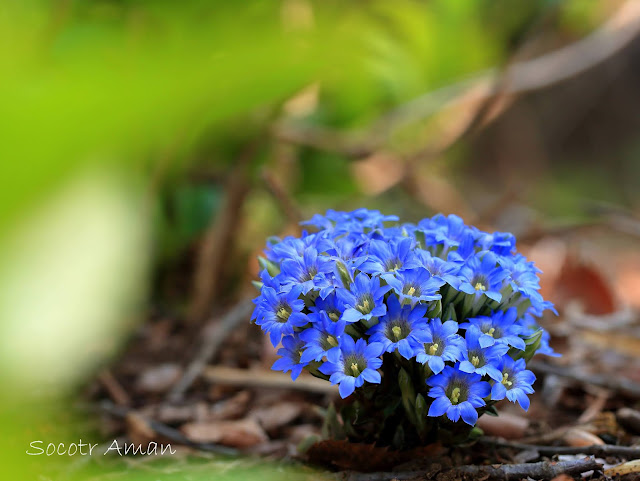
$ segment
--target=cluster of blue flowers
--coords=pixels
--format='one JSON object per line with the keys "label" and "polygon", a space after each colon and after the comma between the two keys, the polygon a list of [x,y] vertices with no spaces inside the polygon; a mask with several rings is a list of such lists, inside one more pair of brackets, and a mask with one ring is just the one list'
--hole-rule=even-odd
{"label": "cluster of blue flowers", "polygon": [[331,211],[303,223],[314,228],[315,232],[304,232],[300,238],[270,239],[261,266],[260,292],[252,318],[268,334],[274,346],[281,345],[273,369],[291,373],[294,381],[304,368],[338,386],[342,399],[369,385],[379,385],[383,377],[408,366],[420,373],[422,385],[414,389],[431,399],[427,416],[437,418],[445,415],[450,421],[475,425],[480,411],[505,398],[527,410],[535,376],[526,367],[526,362],[535,352],[554,355],[548,344],[548,337],[535,322],[545,310],[554,308],[539,293],[539,270],[516,250],[514,236],[508,233],[487,233],[466,224],[457,216],[437,215],[414,224],[399,224],[397,216],[386,216],[377,211],[359,209],[350,213]]}

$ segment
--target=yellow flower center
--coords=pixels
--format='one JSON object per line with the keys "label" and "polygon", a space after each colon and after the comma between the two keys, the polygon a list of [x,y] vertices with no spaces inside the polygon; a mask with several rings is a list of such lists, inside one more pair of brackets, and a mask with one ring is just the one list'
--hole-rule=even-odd
{"label": "yellow flower center", "polygon": [[486,334],[492,337],[493,337],[494,331],[495,333],[495,328],[491,327],[493,328],[490,328]]}
{"label": "yellow flower center", "polygon": [[400,335],[401,337],[402,332],[401,328],[398,326],[394,326],[392,329],[393,335],[395,336],[396,340],[400,340]]}
{"label": "yellow flower center", "polygon": [[364,299],[362,302],[360,311],[361,310],[362,311],[370,312],[371,308],[370,303],[368,299]]}
{"label": "yellow flower center", "polygon": [[478,356],[474,356],[471,358],[471,362],[474,367],[478,367],[480,363],[480,360]]}
{"label": "yellow flower center", "polygon": [[283,307],[279,307],[281,308],[277,311],[277,317],[283,320],[281,321],[284,322],[288,319],[290,315],[288,311]]}
{"label": "yellow flower center", "polygon": [[413,296],[414,295],[416,291],[415,287],[410,287],[407,292],[407,293],[409,296]]}
{"label": "yellow flower center", "polygon": [[338,313],[334,312],[332,312],[328,314],[328,316],[332,321],[337,322],[339,320],[339,316]]}
{"label": "yellow flower center", "polygon": [[352,371],[354,376],[357,377],[360,373],[359,368],[357,363],[352,363],[350,367]]}
{"label": "yellow flower center", "polygon": [[480,282],[477,282],[474,287],[475,291],[476,290],[486,291],[486,286]]}
{"label": "yellow flower center", "polygon": [[328,335],[326,341],[327,339],[327,343],[333,347],[339,346],[338,345],[337,339],[334,336],[330,335]]}
{"label": "yellow flower center", "polygon": [[452,391],[450,399],[453,404],[458,404],[461,393],[461,391],[459,387],[455,387]]}
{"label": "yellow flower center", "polygon": [[434,343],[430,346],[429,350],[429,354],[433,356],[436,355],[437,351],[438,351],[439,345],[438,343]]}
{"label": "yellow flower center", "polygon": [[502,384],[509,387],[512,386],[513,382],[508,380],[509,374],[507,373],[503,373],[503,375]]}

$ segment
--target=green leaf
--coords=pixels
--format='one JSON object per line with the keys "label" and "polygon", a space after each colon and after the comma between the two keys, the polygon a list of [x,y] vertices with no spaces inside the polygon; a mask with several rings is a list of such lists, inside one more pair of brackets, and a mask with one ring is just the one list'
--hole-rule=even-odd
{"label": "green leaf", "polygon": [[266,269],[271,276],[277,276],[280,272],[280,266],[274,262],[267,259],[259,255],[258,260],[261,270]]}
{"label": "green leaf", "polygon": [[442,316],[442,321],[445,322],[449,320],[457,321],[457,317],[454,304],[450,303],[446,307]]}
{"label": "green leaf", "polygon": [[515,360],[523,358],[527,364],[532,358],[540,347],[543,330],[539,329],[534,333],[524,339],[526,347],[524,351],[513,348],[509,350],[508,354]]}

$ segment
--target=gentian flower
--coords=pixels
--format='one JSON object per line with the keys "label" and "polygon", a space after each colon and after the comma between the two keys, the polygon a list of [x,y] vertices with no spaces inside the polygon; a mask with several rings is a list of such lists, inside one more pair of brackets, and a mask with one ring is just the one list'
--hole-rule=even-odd
{"label": "gentian flower", "polygon": [[363,339],[359,339],[355,341],[348,335],[344,335],[342,341],[340,356],[337,362],[326,362],[321,365],[319,369],[322,373],[330,376],[330,382],[333,384],[339,384],[339,392],[341,397],[345,398],[352,394],[356,388],[361,387],[365,381],[370,383],[377,384],[381,383],[381,378],[380,373],[376,370],[382,365],[382,361],[379,357],[382,353],[384,348],[382,344],[373,342],[369,344]]}
{"label": "gentian flower", "polygon": [[501,292],[503,281],[508,275],[508,272],[501,267],[497,265],[497,257],[491,252],[484,252],[483,254],[474,256],[468,259],[466,263],[460,270],[461,282],[458,289],[467,294],[478,296],[486,295],[490,299],[500,302],[502,298]]}
{"label": "gentian flower", "polygon": [[368,330],[369,342],[378,342],[382,344],[385,352],[393,352],[397,350],[403,358],[410,359],[416,356],[414,346],[423,343],[428,343],[432,341],[431,335],[427,328],[427,321],[424,317],[427,309],[426,305],[419,305],[413,308],[407,306],[403,308],[397,298],[392,295],[387,301],[387,314],[379,319],[380,322]]}
{"label": "gentian flower", "polygon": [[411,249],[415,241],[411,238],[404,238],[404,237],[390,242],[374,239],[371,240],[369,246],[369,258],[359,267],[361,271],[374,275],[377,275],[402,269],[411,269],[421,266]]}
{"label": "gentian flower", "polygon": [[458,330],[458,323],[452,320],[442,323],[438,317],[430,320],[427,329],[431,335],[431,341],[426,343],[418,343],[414,347],[417,353],[416,360],[418,363],[427,364],[434,374],[441,373],[445,366],[445,362],[455,362],[462,359],[462,353],[466,348],[465,340],[457,334]]}
{"label": "gentian flower", "polygon": [[283,287],[294,286],[299,286],[302,294],[305,295],[311,290],[315,288],[325,287],[330,285],[323,274],[330,273],[333,269],[333,264],[328,256],[319,256],[317,250],[313,247],[307,247],[304,251],[302,257],[297,257],[293,259],[287,259],[282,262],[281,269],[282,283]]}
{"label": "gentian flower", "polygon": [[479,345],[484,348],[494,345],[496,342],[501,343],[505,343],[520,350],[524,350],[526,346],[524,340],[519,336],[524,333],[524,329],[516,323],[517,319],[517,309],[513,307],[505,311],[496,311],[490,316],[482,316],[469,319],[469,321],[460,325],[461,328],[466,329],[473,325],[479,329],[482,333],[479,339]]}
{"label": "gentian flower", "polygon": [[433,278],[439,279],[457,289],[461,281],[458,273],[460,269],[460,265],[456,263],[447,261],[438,257],[433,256],[428,251],[422,250],[418,250],[417,255],[422,266],[427,269]]}
{"label": "gentian flower", "polygon": [[430,219],[424,219],[418,223],[418,228],[424,232],[426,241],[429,246],[436,246],[441,245],[443,248],[442,253],[445,253],[453,247],[458,247],[471,234],[471,242],[474,239],[473,232],[464,222],[460,217],[453,215],[446,216],[439,214]]}
{"label": "gentian flower", "polygon": [[493,234],[485,233],[481,233],[476,241],[476,245],[482,250],[490,250],[498,255],[505,256],[511,255],[513,251],[515,251],[516,238],[511,233],[499,232],[494,232]]}
{"label": "gentian flower", "polygon": [[512,402],[517,402],[527,412],[530,402],[527,394],[531,394],[535,391],[532,386],[536,379],[535,375],[530,371],[525,369],[525,362],[523,358],[515,361],[509,356],[504,356],[498,366],[502,374],[502,380],[494,383],[491,390],[491,400],[501,400],[505,398]]}
{"label": "gentian flower", "polygon": [[305,342],[305,350],[300,358],[301,362],[321,361],[325,355],[331,362],[337,362],[340,355],[340,346],[346,323],[342,319],[335,322],[331,320],[325,311],[320,311],[322,312],[309,314],[309,318],[313,326],[305,330],[299,334],[300,339]]}
{"label": "gentian flower", "polygon": [[374,317],[380,316],[385,314],[387,309],[384,303],[384,295],[392,288],[389,286],[380,286],[380,280],[377,278],[371,278],[363,273],[356,275],[355,282],[350,286],[350,290],[344,289],[338,289],[336,292],[337,299],[345,308],[343,314],[342,319],[349,323],[357,322],[361,320],[367,321]]}
{"label": "gentian flower", "polygon": [[335,322],[339,321],[342,315],[342,311],[338,304],[337,298],[335,293],[333,293],[324,298],[318,297],[315,302],[316,303],[308,308],[311,313],[319,313],[323,311],[326,313],[331,321]]}
{"label": "gentian flower", "polygon": [[[358,395],[364,409],[343,409],[343,422],[354,430],[354,437],[386,444],[392,442],[384,429],[385,410],[403,403],[405,408],[394,411],[399,425],[412,430],[406,441],[424,439],[431,434],[452,430],[452,434],[464,434],[464,425],[453,428],[447,420],[474,425],[486,401],[507,399],[527,409],[535,378],[525,365],[534,353],[556,355],[548,345],[549,335],[536,324],[544,311],[554,307],[540,295],[539,269],[516,251],[515,237],[507,232],[487,233],[466,224],[459,217],[438,215],[415,224],[397,222],[398,218],[362,208],[351,212],[328,211],[305,222],[319,231],[282,239],[272,238],[267,241],[266,260],[260,259],[260,282],[253,283],[260,291],[252,317],[269,336],[274,346],[283,341],[272,369],[290,372],[293,380],[305,369],[318,376],[320,371],[332,383],[338,385],[341,397]],[[417,393],[424,392],[424,387],[409,385],[427,377],[429,403],[426,409]],[[414,416],[431,416],[428,423]],[[386,381],[380,382],[383,367]],[[405,409],[415,402],[416,410]]]}
{"label": "gentian flower", "polygon": [[445,283],[441,279],[432,277],[427,269],[421,267],[419,268],[406,270],[392,274],[384,274],[381,276],[400,298],[401,303],[408,301],[412,305],[422,301],[431,301],[441,299],[442,296],[438,293],[439,288]]}
{"label": "gentian flower", "polygon": [[305,326],[309,321],[306,315],[301,312],[304,308],[304,301],[299,299],[300,291],[299,287],[294,287],[288,292],[279,294],[271,287],[266,286],[262,289],[258,304],[254,312],[252,318],[256,320],[256,324],[261,326],[262,330],[269,333],[271,341],[274,347],[278,345],[283,335],[294,334],[294,328]]}
{"label": "gentian flower", "polygon": [[477,374],[471,374],[460,371],[447,365],[441,373],[431,377],[426,382],[431,388],[427,395],[434,399],[429,409],[428,416],[437,417],[446,414],[449,420],[456,422],[461,418],[466,423],[472,426],[477,422],[478,414],[476,409],[486,405],[483,398],[489,395],[491,388],[488,382],[481,380],[481,376]]}
{"label": "gentian flower", "polygon": [[502,379],[502,375],[497,367],[501,358],[509,351],[509,346],[505,343],[498,343],[489,347],[483,348],[478,341],[483,334],[476,326],[472,325],[466,331],[465,338],[467,349],[462,351],[462,359],[459,365],[459,370],[469,373],[475,373],[482,376],[487,375],[498,382]]}
{"label": "gentian flower", "polygon": [[330,246],[330,242],[322,235],[318,233],[309,234],[303,232],[301,238],[296,238],[289,236],[280,241],[275,244],[269,246],[265,252],[269,260],[279,263],[286,259],[296,259],[303,256],[306,249],[313,246],[317,252],[325,252]]}
{"label": "gentian flower", "polygon": [[275,361],[272,367],[272,370],[287,372],[291,370],[291,378],[295,381],[300,374],[302,369],[309,363],[301,360],[301,353],[303,352],[304,342],[296,335],[289,335],[282,338],[282,347],[276,353],[282,357]]}

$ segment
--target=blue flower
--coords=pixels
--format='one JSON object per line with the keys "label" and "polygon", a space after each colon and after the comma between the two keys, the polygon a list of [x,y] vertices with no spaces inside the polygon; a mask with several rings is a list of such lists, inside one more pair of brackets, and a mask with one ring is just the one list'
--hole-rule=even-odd
{"label": "blue flower", "polygon": [[414,239],[406,237],[407,238],[392,239],[387,241],[372,239],[369,245],[369,257],[360,267],[361,271],[371,274],[376,275],[389,272],[393,272],[402,269],[410,269],[419,267],[419,263],[412,250]]}
{"label": "blue flower", "polygon": [[384,295],[392,288],[389,286],[380,286],[380,280],[377,278],[371,278],[363,273],[356,275],[355,282],[350,286],[350,290],[344,289],[338,289],[336,292],[337,299],[344,307],[342,319],[348,323],[352,323],[361,320],[367,321],[374,317],[380,316],[386,314],[386,306],[384,303]]}
{"label": "blue flower", "polygon": [[295,285],[299,286],[302,294],[306,294],[311,290],[329,286],[329,281],[326,279],[325,274],[332,272],[334,266],[328,256],[319,256],[317,250],[313,247],[307,247],[303,253],[303,257],[297,257],[293,259],[287,259],[282,262],[281,267],[282,284],[284,288]]}
{"label": "blue flower", "polygon": [[433,256],[427,251],[421,249],[417,249],[416,253],[422,266],[429,271],[432,277],[439,279],[457,289],[461,281],[458,273],[460,269],[460,265],[456,263],[447,261],[438,257]]}
{"label": "blue flower", "polygon": [[434,245],[443,244],[445,252],[452,247],[457,247],[472,231],[459,216],[453,215],[446,216],[439,214],[430,219],[424,219],[418,223],[418,227],[424,231],[426,240],[428,245]]}
{"label": "blue flower", "polygon": [[385,216],[378,211],[361,208],[350,212],[341,212],[332,210],[328,210],[324,217],[318,214],[314,215],[312,219],[308,221],[301,222],[302,225],[311,225],[323,230],[332,231],[336,234],[347,232],[363,232],[366,230],[384,228],[384,222],[399,221],[398,217],[393,215]]}
{"label": "blue flower", "polygon": [[431,342],[431,335],[427,328],[427,319],[424,317],[427,309],[426,305],[419,305],[413,308],[407,306],[403,308],[397,298],[392,295],[387,300],[388,311],[386,315],[380,318],[380,322],[371,328],[367,333],[370,337],[368,342],[380,342],[384,347],[385,352],[393,352],[397,350],[403,358],[410,359],[415,358],[415,345]]}
{"label": "blue flower", "polygon": [[275,361],[272,367],[272,370],[287,372],[291,370],[291,378],[295,381],[300,374],[302,369],[309,363],[301,360],[301,354],[304,347],[304,343],[297,335],[291,335],[283,337],[282,342],[283,347],[278,350],[276,353],[282,357]]}
{"label": "blue flower", "polygon": [[418,302],[438,300],[442,297],[438,292],[439,288],[445,283],[441,279],[432,277],[428,270],[422,268],[411,269],[391,274],[384,274],[381,276],[393,289],[398,295],[402,304],[407,300],[412,305]]}
{"label": "blue flower", "polygon": [[306,315],[302,313],[304,307],[304,301],[299,299],[300,289],[295,286],[288,292],[278,294],[273,288],[266,286],[262,288],[261,295],[257,300],[258,304],[253,314],[252,319],[256,319],[256,324],[261,326],[262,330],[269,333],[271,342],[274,346],[278,345],[283,335],[294,334],[294,328],[305,326],[309,321]]}
{"label": "blue flower", "polygon": [[365,249],[368,247],[369,238],[363,234],[355,233],[350,233],[334,240],[331,247],[328,251],[332,259],[341,260],[348,266],[353,268],[357,267],[364,262],[367,258],[364,254]]}
{"label": "blue flower", "polygon": [[505,356],[502,360],[498,367],[502,374],[502,380],[494,383],[491,390],[491,400],[501,400],[505,398],[512,402],[518,402],[525,411],[529,408],[530,402],[527,394],[531,394],[535,391],[532,386],[536,379],[535,375],[530,371],[525,369],[525,362],[523,358],[515,361],[509,356]]}
{"label": "blue flower", "polygon": [[330,243],[322,234],[318,233],[309,234],[303,232],[301,238],[296,238],[289,236],[282,240],[268,246],[268,248],[265,252],[268,259],[274,262],[279,263],[286,259],[296,259],[303,256],[306,249],[313,246],[317,252],[324,252],[330,247]]}
{"label": "blue flower", "polygon": [[465,265],[461,268],[459,273],[462,279],[458,289],[463,292],[478,297],[484,294],[489,298],[498,302],[502,300],[501,290],[503,286],[503,281],[508,275],[507,271],[497,264],[497,257],[491,252],[484,252],[468,259]]}
{"label": "blue flower", "polygon": [[462,351],[462,361],[460,362],[459,369],[464,372],[478,374],[482,376],[487,375],[498,382],[502,379],[502,375],[497,366],[502,358],[510,348],[506,343],[497,343],[489,347],[484,348],[480,345],[479,340],[483,333],[476,327],[472,325],[468,327],[465,337],[467,349]]}
{"label": "blue flower", "polygon": [[427,396],[434,398],[427,416],[438,417],[444,414],[453,422],[457,422],[460,418],[469,425],[474,426],[478,418],[477,408],[485,406],[484,398],[488,396],[491,390],[489,383],[481,380],[481,376],[477,374],[467,374],[447,365],[441,373],[431,377],[427,381],[427,385],[431,386]]}
{"label": "blue flower", "polygon": [[321,365],[319,369],[322,373],[330,376],[330,382],[334,385],[339,383],[339,393],[342,398],[346,398],[354,392],[355,388],[360,387],[366,382],[377,384],[381,383],[381,377],[377,369],[381,367],[382,361],[379,357],[382,353],[384,349],[383,345],[379,343],[372,343],[368,344],[364,339],[359,339],[355,341],[348,335],[344,335],[342,341],[340,357],[336,362],[326,362]]}
{"label": "blue flower", "polygon": [[332,293],[322,300],[321,296],[316,299],[315,304],[309,307],[310,312],[315,313],[319,313],[323,311],[326,313],[331,321],[336,322],[341,318],[343,312],[337,300],[337,297],[335,293]]}
{"label": "blue flower", "polygon": [[434,318],[428,324],[427,329],[431,335],[431,341],[426,343],[417,343],[414,347],[417,353],[416,360],[418,363],[427,364],[434,374],[441,373],[445,366],[445,362],[455,362],[462,359],[462,352],[467,349],[464,339],[457,334],[458,330],[458,325],[455,321],[451,320],[442,323],[439,318]]}
{"label": "blue flower", "polygon": [[461,328],[466,329],[472,325],[478,328],[482,333],[479,339],[480,347],[485,348],[493,345],[496,343],[505,343],[520,350],[524,350],[526,346],[524,341],[519,335],[524,334],[524,330],[517,322],[517,308],[513,307],[505,311],[499,311],[495,312],[490,316],[482,316],[469,319],[469,322],[460,325]]}
{"label": "blue flower", "polygon": [[476,241],[476,245],[482,250],[490,250],[500,255],[507,256],[512,254],[515,250],[516,238],[511,233],[503,232],[494,232],[493,234],[485,233],[481,233]]}
{"label": "blue flower", "polygon": [[520,254],[510,257],[502,256],[497,258],[499,262],[509,274],[509,282],[514,292],[519,292],[528,297],[534,294],[537,294],[540,289],[539,278],[537,274],[541,272],[538,268],[536,268],[533,262],[527,262],[525,257]]}
{"label": "blue flower", "polygon": [[308,315],[313,326],[301,332],[299,336],[301,340],[305,342],[305,350],[300,358],[301,362],[321,361],[325,355],[331,362],[337,362],[340,354],[340,346],[346,323],[342,319],[334,323],[324,310],[319,313]]}

